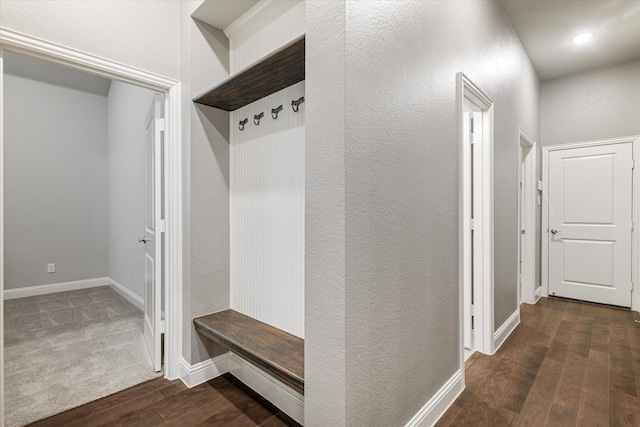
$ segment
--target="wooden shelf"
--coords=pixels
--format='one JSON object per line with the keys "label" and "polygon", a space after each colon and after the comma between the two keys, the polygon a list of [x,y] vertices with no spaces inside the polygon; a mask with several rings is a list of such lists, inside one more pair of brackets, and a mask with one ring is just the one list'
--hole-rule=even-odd
{"label": "wooden shelf", "polygon": [[233,111],[264,97],[304,80],[305,76],[305,37],[303,35],[227,79],[208,91],[194,98],[194,102],[228,111]]}
{"label": "wooden shelf", "polygon": [[198,317],[193,320],[197,331],[212,340],[221,344],[240,356],[260,367],[281,381],[300,393],[304,395],[304,340],[231,309],[220,312]]}

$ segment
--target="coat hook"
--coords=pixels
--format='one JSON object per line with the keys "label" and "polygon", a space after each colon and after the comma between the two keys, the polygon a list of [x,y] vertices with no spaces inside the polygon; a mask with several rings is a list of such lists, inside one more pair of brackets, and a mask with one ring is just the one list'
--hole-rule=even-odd
{"label": "coat hook", "polygon": [[257,115],[254,115],[254,116],[253,120],[255,125],[259,125],[261,118],[264,117],[264,112],[262,112]]}
{"label": "coat hook", "polygon": [[305,101],[304,96],[296,100],[292,100],[292,101],[291,105],[294,112],[298,112],[299,108],[299,105],[303,103]]}
{"label": "coat hook", "polygon": [[240,131],[243,131],[245,126],[248,121],[248,118],[244,118],[246,119],[239,121],[239,125],[238,127]]}
{"label": "coat hook", "polygon": [[272,109],[271,112],[272,117],[275,121],[276,118],[277,120],[278,114],[281,110],[282,112],[283,106],[281,105],[276,108]]}

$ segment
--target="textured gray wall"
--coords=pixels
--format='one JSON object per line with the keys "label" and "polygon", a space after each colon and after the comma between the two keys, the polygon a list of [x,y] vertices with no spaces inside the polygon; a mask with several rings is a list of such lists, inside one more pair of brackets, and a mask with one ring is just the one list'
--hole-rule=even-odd
{"label": "textured gray wall", "polygon": [[[6,289],[102,277],[107,274],[107,97],[5,74],[4,91],[4,105],[5,229],[4,242],[5,246],[4,273]],[[56,273],[47,274],[47,263],[56,262]]]}
{"label": "textured gray wall", "polygon": [[180,22],[177,18],[180,1],[150,1],[144,0],[111,1],[59,0],[39,1],[3,0],[0,3],[0,25],[20,32],[143,69],[165,76],[179,79],[180,75],[179,26]]}
{"label": "textured gray wall", "polygon": [[107,98],[108,136],[108,276],[144,299],[144,285],[145,263],[144,246],[138,242],[138,238],[144,235],[145,227],[145,187],[144,150],[146,118],[154,99],[154,92],[122,82],[113,81]]}
{"label": "textured gray wall", "polygon": [[[336,424],[378,426],[401,425],[407,422],[459,368],[458,300],[458,207],[459,151],[455,76],[461,70],[495,102],[495,324],[496,330],[517,308],[517,208],[518,126],[539,139],[539,83],[535,71],[499,5],[491,1],[347,2],[343,52],[339,39],[312,37],[314,28],[328,23],[329,9],[339,17],[343,5],[326,2],[308,7],[307,74],[310,107],[323,112],[324,122],[310,113],[307,125],[307,323],[306,340],[326,340],[324,351],[346,360],[346,415],[341,420],[326,403],[341,397],[340,382],[332,389],[315,377],[321,375],[307,364],[305,385],[319,394],[305,401],[307,426],[324,425],[322,414]],[[317,203],[314,215],[312,201],[341,196],[341,188],[345,188],[345,261],[340,260],[341,217],[334,206]],[[313,87],[325,82],[323,73],[341,80],[341,63],[346,64],[345,89],[339,81],[328,87],[334,97],[311,98]],[[312,329],[313,308],[320,309],[329,319],[330,333]],[[315,274],[327,268],[335,302],[328,301]],[[346,176],[335,174],[315,175],[326,165],[343,161]],[[324,334],[341,338],[340,322],[334,321],[345,311],[345,341],[325,339]],[[312,226],[323,214],[337,235],[328,234],[325,227]],[[332,110],[340,107],[344,98],[346,118],[333,120]],[[346,283],[342,291],[338,284],[340,268],[339,262],[345,263]],[[329,252],[309,249],[327,247],[328,235],[335,246]],[[339,126],[345,125],[344,152]],[[322,127],[338,127],[336,136]],[[322,348],[317,342],[308,350]],[[315,145],[328,145],[324,151]]]}
{"label": "textured gray wall", "polygon": [[306,67],[306,133],[305,138],[306,144],[305,269],[305,426],[344,426],[346,420],[345,321],[345,166],[345,3],[341,0],[307,2]]}
{"label": "textured gray wall", "polygon": [[188,178],[185,190],[185,277],[183,301],[184,310],[183,327],[183,357],[191,364],[198,363],[226,351],[195,332],[192,321],[195,317],[229,308],[229,144],[229,120],[228,113],[208,107],[196,106],[191,99],[228,77],[228,41],[221,31],[193,19],[189,16],[201,2],[180,2],[181,12],[181,68],[183,87],[183,141],[190,141],[185,148],[186,169]]}
{"label": "textured gray wall", "polygon": [[541,121],[542,145],[552,145],[627,136],[640,134],[640,60],[597,69],[543,82],[541,86]]}

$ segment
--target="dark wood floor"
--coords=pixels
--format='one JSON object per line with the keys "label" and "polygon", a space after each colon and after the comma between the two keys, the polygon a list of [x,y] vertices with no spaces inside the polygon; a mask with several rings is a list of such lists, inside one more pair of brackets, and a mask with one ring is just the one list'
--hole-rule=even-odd
{"label": "dark wood floor", "polygon": [[37,422],[30,426],[160,426],[164,425],[181,426],[232,426],[236,427],[253,426],[274,427],[299,425],[257,394],[230,375],[226,374],[211,381],[189,389],[179,380],[171,381],[161,378],[144,383],[107,397],[84,405]]}
{"label": "dark wood floor", "polygon": [[577,426],[583,427],[640,426],[640,324],[634,322],[640,315],[631,311],[572,301],[542,298],[536,305],[523,305],[521,311],[521,323],[494,356],[474,355],[468,360],[466,370],[466,389],[438,422],[437,426]]}

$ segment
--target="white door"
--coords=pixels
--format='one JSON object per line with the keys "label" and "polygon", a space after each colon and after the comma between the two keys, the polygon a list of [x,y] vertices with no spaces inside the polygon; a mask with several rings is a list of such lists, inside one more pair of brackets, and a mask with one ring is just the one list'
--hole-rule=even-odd
{"label": "white door", "polygon": [[162,140],[161,95],[157,95],[147,117],[145,130],[145,236],[139,240],[145,245],[145,273],[144,296],[144,333],[147,346],[149,350],[154,369],[159,372],[162,366],[161,353],[161,296],[162,271],[161,267],[162,235],[159,229],[161,225],[161,186],[162,170],[161,166],[162,154],[161,148]]}
{"label": "white door", "polygon": [[632,271],[632,176],[633,162],[632,143],[624,143],[549,151],[549,204],[548,208],[549,228],[548,236],[549,242],[549,294],[559,296],[626,307],[631,307]]}
{"label": "white door", "polygon": [[463,235],[463,245],[464,249],[463,264],[463,273],[464,337],[465,358],[471,355],[476,347],[475,343],[476,335],[476,297],[480,295],[479,289],[482,282],[482,230],[481,226],[482,216],[481,180],[482,172],[482,113],[473,111],[468,106],[464,105],[462,130],[463,134],[463,168],[467,171],[463,174],[465,181],[463,188]]}

